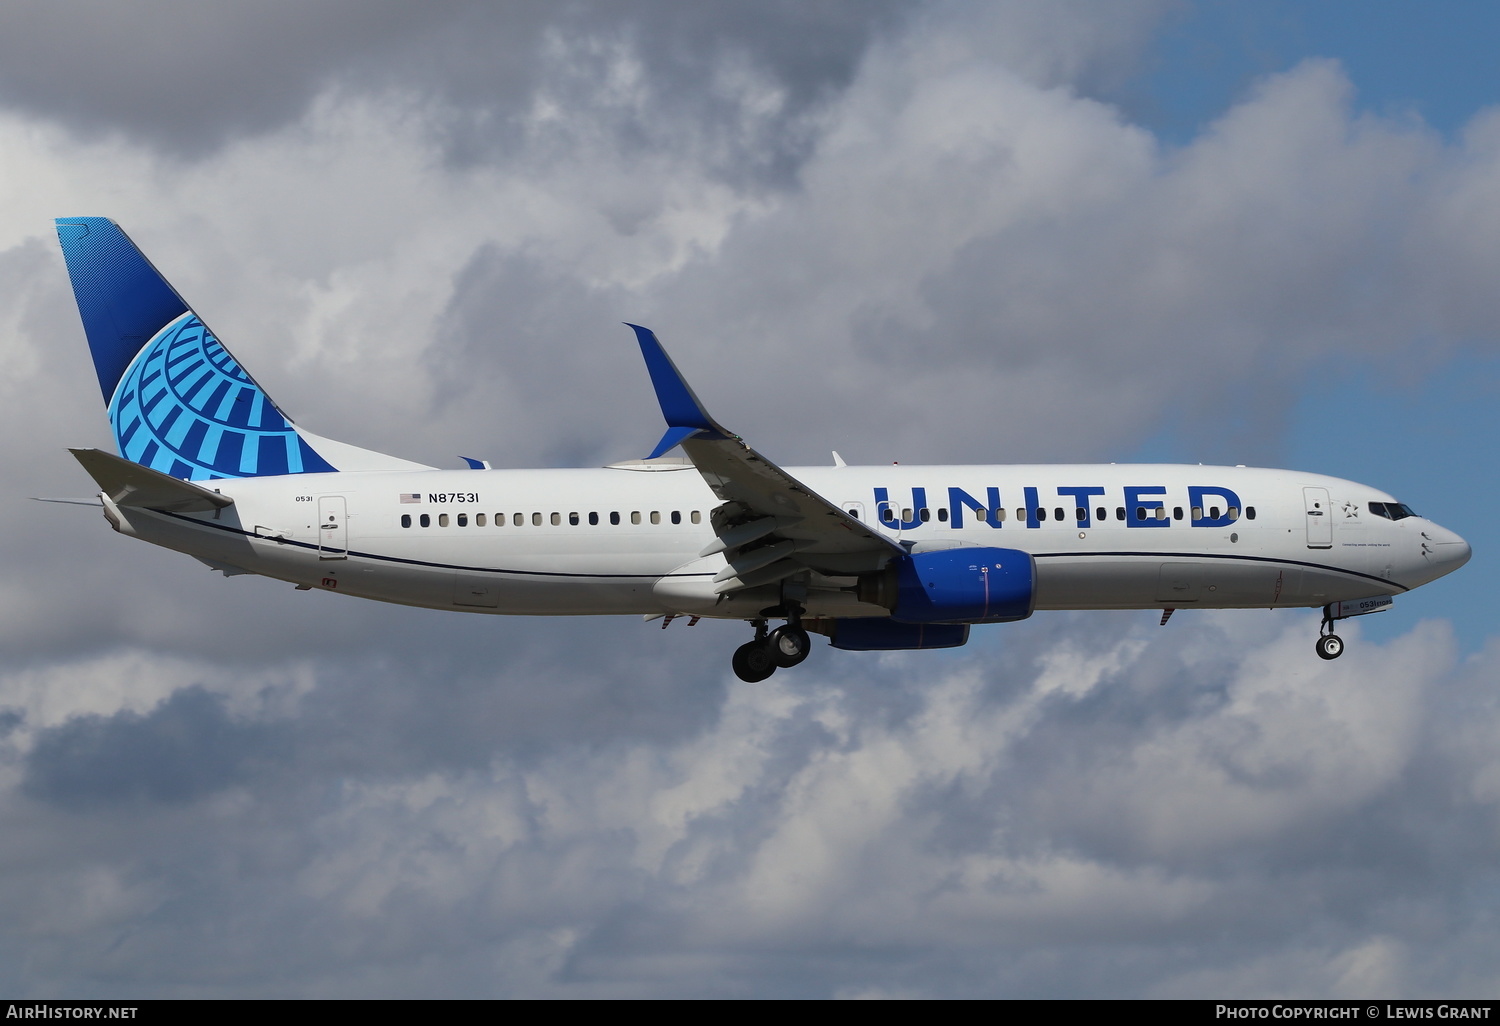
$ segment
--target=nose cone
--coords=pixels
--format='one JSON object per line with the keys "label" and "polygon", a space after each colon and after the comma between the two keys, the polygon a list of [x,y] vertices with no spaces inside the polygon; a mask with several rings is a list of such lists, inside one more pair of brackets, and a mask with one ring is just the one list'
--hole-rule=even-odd
{"label": "nose cone", "polygon": [[1463,566],[1471,557],[1471,547],[1465,540],[1454,532],[1434,524],[1429,524],[1423,532],[1423,551],[1433,572],[1433,578],[1445,575]]}

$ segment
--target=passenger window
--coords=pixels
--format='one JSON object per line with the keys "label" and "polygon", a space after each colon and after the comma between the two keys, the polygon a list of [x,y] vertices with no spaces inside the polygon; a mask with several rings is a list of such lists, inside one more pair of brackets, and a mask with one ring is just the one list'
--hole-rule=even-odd
{"label": "passenger window", "polygon": [[580,523],[580,514],[575,511],[568,514],[568,521],[571,526],[578,526]]}
{"label": "passenger window", "polygon": [[948,508],[939,508],[938,513],[938,518],[939,522],[948,522]]}
{"label": "passenger window", "polygon": [[1045,508],[1038,507],[1035,511],[1034,510],[1036,519],[1040,522],[1045,522],[1047,518],[1047,513]]}
{"label": "passenger window", "polygon": [[591,526],[597,526],[600,521],[598,512],[591,511],[588,515],[588,521]]}
{"label": "passenger window", "polygon": [[639,525],[641,522],[641,515],[639,511],[632,511],[630,518],[632,525]]}
{"label": "passenger window", "polygon": [[438,516],[438,527],[449,527],[449,514],[443,513]]}
{"label": "passenger window", "polygon": [[1116,521],[1124,521],[1126,518],[1126,511],[1124,507],[1116,507]]}
{"label": "passenger window", "polygon": [[1024,508],[1016,508],[1015,513],[1015,519],[1019,522],[1023,522],[1027,520],[1027,510]]}
{"label": "passenger window", "polygon": [[1163,521],[1167,520],[1167,512],[1165,506],[1160,506],[1155,509],[1154,514],[1155,519]]}
{"label": "passenger window", "polygon": [[513,526],[524,526],[524,514],[520,513],[515,513],[513,516]]}
{"label": "passenger window", "polygon": [[911,508],[903,508],[901,517],[902,523],[910,523],[913,519],[912,512],[913,512]]}
{"label": "passenger window", "polygon": [[692,524],[701,524],[701,511],[693,510],[690,515],[690,520]]}
{"label": "passenger window", "polygon": [[617,511],[612,511],[609,515],[610,524],[613,526],[618,526],[621,521],[620,513]]}
{"label": "passenger window", "polygon": [[659,525],[661,521],[660,511],[651,511],[650,516],[650,522],[654,525]]}
{"label": "passenger window", "polygon": [[539,511],[532,514],[532,522],[533,526],[542,526],[542,515]]}
{"label": "passenger window", "polygon": [[1210,519],[1215,520],[1220,519],[1220,512],[1219,507],[1215,506],[1210,508]]}
{"label": "passenger window", "polygon": [[1002,523],[1006,520],[1006,509],[1002,507],[994,510],[995,522]]}
{"label": "passenger window", "polygon": [[457,526],[462,527],[468,526],[468,517],[466,513],[459,513],[457,516]]}
{"label": "passenger window", "polygon": [[682,521],[680,511],[672,511],[670,515],[671,524],[680,525]]}
{"label": "passenger window", "polygon": [[430,516],[424,513],[419,516],[419,524],[422,528],[426,528],[430,526]]}
{"label": "passenger window", "polygon": [[478,513],[475,517],[475,525],[479,527],[483,527],[487,525],[487,521],[486,514]]}
{"label": "passenger window", "polygon": [[1253,520],[1256,519],[1256,511],[1254,507],[1246,507],[1246,515],[1249,520]]}
{"label": "passenger window", "polygon": [[930,522],[930,508],[922,508],[918,512],[920,522]]}
{"label": "passenger window", "polygon": [[561,514],[555,511],[550,514],[550,518],[549,518],[551,526],[560,526],[561,522]]}
{"label": "passenger window", "polygon": [[1077,507],[1075,510],[1075,517],[1077,521],[1082,522],[1088,519],[1088,510],[1083,507]]}
{"label": "passenger window", "polygon": [[1107,509],[1103,507],[1096,508],[1096,519],[1101,522],[1108,520]]}
{"label": "passenger window", "polygon": [[1232,506],[1227,509],[1226,514],[1230,520],[1238,519],[1240,511],[1237,507]]}
{"label": "passenger window", "polygon": [[1054,508],[1054,519],[1059,522],[1063,521],[1065,519],[1064,514],[1064,508]]}
{"label": "passenger window", "polygon": [[1179,521],[1183,520],[1184,512],[1183,507],[1174,507],[1173,512],[1173,519]]}
{"label": "passenger window", "polygon": [[[860,519],[859,512],[859,508],[856,506],[846,507],[845,513],[857,520]],[[695,523],[697,522],[695,518]]]}
{"label": "passenger window", "polygon": [[404,528],[410,528],[413,520],[409,514],[403,514],[401,517],[401,526]]}
{"label": "passenger window", "polygon": [[1146,511],[1145,507],[1137,507],[1135,511],[1135,517],[1138,522],[1143,522],[1146,518]]}
{"label": "passenger window", "polygon": [[890,507],[886,507],[881,510],[881,520],[888,524],[893,524],[895,520],[894,512]]}
{"label": "passenger window", "polygon": [[1194,506],[1192,509],[1192,516],[1194,520],[1199,520],[1203,518],[1203,514],[1202,507]]}

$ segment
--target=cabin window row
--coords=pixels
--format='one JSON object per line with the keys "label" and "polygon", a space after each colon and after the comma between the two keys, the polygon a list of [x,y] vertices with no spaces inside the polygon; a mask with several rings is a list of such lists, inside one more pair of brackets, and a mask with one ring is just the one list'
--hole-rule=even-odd
{"label": "cabin window row", "polygon": [[496,527],[512,526],[521,527],[529,523],[533,526],[561,526],[565,522],[572,527],[585,523],[596,527],[606,520],[609,525],[618,526],[627,520],[632,526],[647,522],[656,526],[666,521],[674,525],[682,524],[685,517],[690,524],[702,523],[702,512],[696,510],[685,513],[676,510],[666,513],[660,511],[633,511],[627,514],[615,511],[604,514],[594,511],[584,514],[579,512],[523,513],[495,513],[492,518],[486,513],[448,513],[411,515],[403,514],[400,519],[401,528],[411,528],[415,525],[423,528],[432,527],[435,519],[437,527],[466,526],[486,527],[492,523]]}
{"label": "cabin window row", "polygon": [[[1014,519],[1024,523],[1030,518],[1042,523],[1049,519],[1049,509],[1040,507],[1032,510],[1021,507],[1014,509]],[[1137,506],[1134,511],[1134,520],[1167,519],[1167,512],[1164,506],[1151,507]],[[974,510],[974,517],[981,522],[1004,523],[1009,512],[1005,507],[992,510]],[[897,510],[893,507],[884,507],[880,513],[880,520],[887,525],[897,524]],[[916,510],[916,519],[923,523],[930,522],[934,513],[929,507]],[[1075,521],[1081,524],[1089,520],[1088,509],[1077,506],[1073,511]],[[1067,519],[1067,510],[1061,506],[1051,509],[1050,518],[1059,522]],[[1104,507],[1097,507],[1094,519],[1100,522],[1109,521],[1109,510]],[[900,509],[900,522],[911,523],[914,518],[912,508]],[[940,522],[949,522],[949,509],[941,507],[936,510],[936,519]],[[1223,511],[1231,521],[1240,517],[1240,508],[1232,506]],[[1115,507],[1114,520],[1124,522],[1127,518],[1127,508]],[[1208,510],[1208,519],[1220,520],[1221,507],[1211,506]],[[1192,519],[1204,519],[1204,507],[1193,506],[1191,510]],[[1180,521],[1185,516],[1183,507],[1173,507],[1172,519]],[[1247,519],[1256,520],[1256,509],[1252,505],[1243,510]],[[857,506],[846,510],[858,520],[860,515]]]}

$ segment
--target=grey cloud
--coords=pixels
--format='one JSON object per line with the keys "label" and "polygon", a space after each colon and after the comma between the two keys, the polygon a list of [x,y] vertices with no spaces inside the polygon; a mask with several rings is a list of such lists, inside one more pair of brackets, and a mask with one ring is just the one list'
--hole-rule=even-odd
{"label": "grey cloud", "polygon": [[[297,120],[325,90],[413,92],[448,106],[440,129],[454,158],[489,159],[519,138],[520,122],[540,90],[566,108],[611,108],[621,140],[639,146],[681,146],[683,136],[662,126],[691,124],[723,173],[745,180],[786,178],[812,142],[800,119],[849,81],[871,34],[892,23],[904,3],[896,1],[745,4],[530,2],[495,5],[463,0],[424,4],[335,2],[318,4],[239,2],[205,7],[173,2],[128,8],[10,0],[0,35],[0,99],[92,134],[121,133],[182,156],[203,157],[235,138],[271,131]],[[765,91],[782,94],[772,119],[760,129],[737,72],[762,79]],[[630,57],[646,96],[615,97],[621,56]]]}
{"label": "grey cloud", "polygon": [[[1368,952],[1379,952],[1366,985],[1406,993],[1470,994],[1489,977],[1462,949],[1493,943],[1479,894],[1497,869],[1486,843],[1496,827],[1491,752],[1472,743],[1494,729],[1492,709],[1477,717],[1494,655],[1454,668],[1443,633],[1426,627],[1384,647],[1357,644],[1335,672],[1308,671],[1305,616],[1205,615],[1162,631],[1138,617],[1077,615],[985,632],[973,653],[835,661],[822,651],[796,681],[696,699],[697,715],[661,730],[561,729],[589,703],[570,693],[533,719],[523,695],[549,686],[522,659],[489,691],[432,669],[414,686],[430,653],[384,669],[321,667],[319,685],[277,715],[228,714],[223,700],[189,688],[147,713],[81,718],[40,733],[28,759],[28,794],[60,809],[42,814],[64,835],[87,830],[82,856],[108,849],[110,866],[136,867],[130,889],[68,934],[62,957],[78,981],[110,979],[159,992],[163,961],[193,993],[346,993],[823,995],[864,992],[1034,996],[1192,994],[1335,993]],[[132,756],[148,747],[179,755],[217,739],[174,776]],[[161,817],[175,807],[216,825],[187,843]],[[109,789],[157,798],[162,810],[130,818],[127,803],[96,801]],[[620,664],[615,702],[661,671]],[[1258,969],[1256,962],[1288,949],[1302,951],[1298,971]],[[655,707],[657,717],[692,692],[680,671]],[[49,894],[84,869],[71,857],[45,874]],[[27,899],[0,885],[12,924]],[[97,938],[125,937],[101,957]]]}
{"label": "grey cloud", "polygon": [[22,792],[32,798],[74,810],[127,806],[143,801],[179,804],[201,799],[246,778],[247,763],[258,760],[275,760],[279,754],[257,726],[237,723],[227,713],[220,698],[199,688],[190,687],[177,692],[146,716],[124,713],[108,718],[87,715],[42,733],[29,755]]}

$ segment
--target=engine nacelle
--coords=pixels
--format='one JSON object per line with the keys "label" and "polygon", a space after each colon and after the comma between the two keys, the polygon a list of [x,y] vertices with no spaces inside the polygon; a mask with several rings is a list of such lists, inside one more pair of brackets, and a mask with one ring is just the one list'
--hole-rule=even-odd
{"label": "engine nacelle", "polygon": [[884,651],[950,648],[962,646],[967,642],[970,628],[968,624],[921,624],[905,623],[882,617],[865,618],[842,618],[826,621],[815,629],[830,636],[832,648],[854,651]]}
{"label": "engine nacelle", "polygon": [[1019,550],[988,547],[965,546],[935,551],[917,552],[894,561],[877,575],[869,575],[860,581],[859,598],[888,608],[894,620],[915,624],[1007,622],[1029,618],[1034,606],[1035,565],[1031,554]]}

